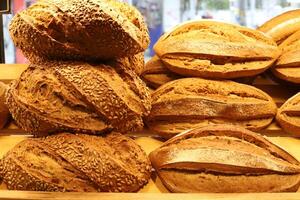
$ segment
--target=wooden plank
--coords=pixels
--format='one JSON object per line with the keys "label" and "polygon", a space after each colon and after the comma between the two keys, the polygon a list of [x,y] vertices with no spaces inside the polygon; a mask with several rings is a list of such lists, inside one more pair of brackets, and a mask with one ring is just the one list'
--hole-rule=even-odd
{"label": "wooden plank", "polygon": [[0,200],[13,200],[11,199],[19,200],[42,200],[46,199],[59,200],[66,200],[64,199],[73,200],[128,200],[152,200],[156,199],[163,200],[217,200],[215,199],[222,200],[270,200],[268,199],[277,200],[300,200],[300,195],[296,193],[284,193],[272,194],[268,193],[256,194],[210,194],[150,194],[152,193],[146,194],[122,193],[123,194],[113,193],[59,193],[43,192],[39,192],[5,191],[0,191]]}
{"label": "wooden plank", "polygon": [[7,83],[11,82],[13,80],[17,79],[20,75],[28,66],[27,64],[0,64],[0,81]]}

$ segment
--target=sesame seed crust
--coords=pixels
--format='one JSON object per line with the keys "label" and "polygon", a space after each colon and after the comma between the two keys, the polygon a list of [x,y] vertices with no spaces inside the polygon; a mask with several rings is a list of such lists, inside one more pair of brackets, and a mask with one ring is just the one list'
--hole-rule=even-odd
{"label": "sesame seed crust", "polygon": [[49,191],[67,191],[82,192],[86,191],[117,192],[133,192],[137,191],[145,185],[150,178],[150,174],[151,166],[146,154],[133,140],[118,133],[114,133],[101,137],[79,134],[75,134],[64,133],[43,138],[26,139],[17,145],[5,155],[1,161],[0,170],[0,175],[9,189],[14,190]]}
{"label": "sesame seed crust", "polygon": [[80,60],[96,61],[94,60],[106,60],[118,57],[122,57],[131,56],[144,51],[148,47],[150,39],[146,25],[141,14],[133,7],[127,4],[112,0],[106,0],[102,1],[94,0],[41,0],[31,6],[27,9],[17,14],[13,19],[10,25],[10,34],[16,46],[19,47],[30,61],[36,63],[47,59]]}

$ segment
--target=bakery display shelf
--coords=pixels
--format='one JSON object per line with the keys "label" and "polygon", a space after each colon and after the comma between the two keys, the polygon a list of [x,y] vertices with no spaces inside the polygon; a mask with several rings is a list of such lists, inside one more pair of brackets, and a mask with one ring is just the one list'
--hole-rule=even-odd
{"label": "bakery display shelf", "polygon": [[[167,190],[153,172],[153,175],[149,183],[138,193],[66,193],[19,191],[8,191],[5,185],[0,185],[0,199],[18,199],[22,200],[49,199],[91,199],[112,200],[116,199],[129,200],[138,200],[157,199],[166,200],[185,199],[192,200],[196,199],[207,200],[221,200],[237,199],[241,200],[260,199],[289,200],[300,200],[300,189],[298,193],[264,193],[232,194],[212,194],[208,193],[190,194],[169,194]],[[273,142],[283,148],[299,160],[300,160],[300,139],[296,138],[295,135],[287,134],[276,125],[275,122],[262,132],[261,133],[267,136]],[[297,92],[298,92],[297,88],[292,88],[278,85],[262,77],[255,80],[254,85],[270,94],[274,99],[278,106],[282,105],[286,100]],[[28,137],[32,137],[22,130],[20,129],[12,122],[0,131],[0,158],[10,149],[18,143]],[[162,144],[162,139],[148,130],[146,130],[136,133],[129,133],[146,152],[149,153],[158,147]],[[8,83],[17,78],[26,69],[27,65],[0,65],[0,81]]]}

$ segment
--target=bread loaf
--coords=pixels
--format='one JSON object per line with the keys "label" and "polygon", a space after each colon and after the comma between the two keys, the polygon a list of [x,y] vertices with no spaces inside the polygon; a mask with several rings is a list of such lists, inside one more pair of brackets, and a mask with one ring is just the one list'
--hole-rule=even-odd
{"label": "bread loaf", "polygon": [[164,185],[172,192],[212,193],[216,192],[221,193],[270,192],[296,192],[300,184],[300,166],[298,161],[286,152],[260,135],[242,128],[226,125],[219,125],[215,126],[209,126],[189,131],[172,138],[150,154],[150,158],[152,165],[155,169]]}
{"label": "bread loaf", "polygon": [[6,105],[5,104],[5,93],[7,92],[8,88],[9,87],[5,84],[1,82],[0,83],[0,129],[2,129],[4,127],[8,120],[9,116],[9,111]]}
{"label": "bread loaf", "polygon": [[144,53],[140,53],[133,56],[120,58],[110,61],[108,61],[108,64],[112,66],[117,66],[117,67],[121,65],[124,69],[127,69],[133,71],[139,76],[141,75],[144,69],[145,65],[144,57]]}
{"label": "bread loaf", "polygon": [[182,77],[172,72],[166,68],[166,67],[159,58],[160,57],[155,56],[152,58],[146,63],[144,71],[142,73],[142,78],[148,86],[153,88],[157,88],[166,83],[177,79],[182,78]]}
{"label": "bread loaf", "polygon": [[281,43],[280,48],[282,49],[282,53],[276,63],[276,66],[272,68],[272,72],[276,77],[285,81],[292,82],[290,83],[300,84],[300,67],[299,69],[300,61],[300,41],[299,43],[300,35],[300,31],[297,31]]}
{"label": "bread loaf", "polygon": [[13,117],[20,126],[27,131],[37,135],[65,131],[91,133],[101,133],[113,129],[123,132],[142,129],[143,125],[142,117],[148,115],[150,108],[150,99],[149,92],[144,84],[137,76],[129,70],[116,67],[114,68],[100,64],[94,65],[85,63],[69,62],[51,62],[42,66],[32,65],[23,73],[20,78],[13,83],[7,95],[7,104]]}
{"label": "bread loaf", "polygon": [[131,56],[145,50],[149,44],[149,37],[147,28],[142,16],[134,7],[116,0],[40,0],[25,10],[17,14],[13,19],[10,25],[10,34],[16,46],[20,48],[28,59],[33,62],[37,62],[44,59],[75,60],[105,60],[120,57]]}
{"label": "bread loaf", "polygon": [[251,130],[259,130],[268,126],[276,115],[277,109],[276,105],[270,96],[262,91],[254,87],[229,81],[225,81],[209,80],[197,78],[186,78],[170,82],[162,86],[152,94],[152,108],[150,113],[146,120],[148,127],[165,138],[169,138],[183,131],[210,124],[232,124],[241,126]]}
{"label": "bread loaf", "polygon": [[150,174],[151,166],[146,154],[133,140],[117,133],[112,133],[103,137],[90,136],[80,134],[76,135],[67,133],[63,133],[45,138],[26,139],[17,145],[5,155],[1,161],[0,170],[0,174],[8,189],[13,190],[45,191],[76,192],[133,192],[137,191],[145,185],[150,178]]}
{"label": "bread loaf", "polygon": [[300,136],[300,121],[299,117],[300,109],[300,93],[299,93],[297,94],[286,101],[286,103],[281,106],[278,111],[276,118],[276,120],[280,125],[283,129],[285,131],[294,135]]}
{"label": "bread loaf", "polygon": [[156,44],[154,48],[155,52],[161,59],[168,69],[178,74],[185,76],[196,76],[216,79],[220,78],[224,79],[228,79],[253,76],[263,72],[271,66],[279,56],[280,52],[275,42],[270,38],[258,31],[236,25],[229,24],[215,21],[208,21],[200,20],[181,24],[162,36]]}
{"label": "bread loaf", "polygon": [[277,44],[281,44],[284,40],[294,33],[300,29],[300,9],[296,9],[296,10],[289,11],[275,17],[266,22],[258,28],[258,30],[263,32],[272,37],[277,43]]}

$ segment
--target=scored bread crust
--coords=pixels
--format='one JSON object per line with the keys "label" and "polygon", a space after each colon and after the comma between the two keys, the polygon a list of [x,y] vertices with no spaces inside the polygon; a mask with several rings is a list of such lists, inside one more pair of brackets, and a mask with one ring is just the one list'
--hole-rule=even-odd
{"label": "scored bread crust", "polygon": [[144,84],[134,73],[129,70],[120,68],[123,66],[113,68],[109,66],[96,64],[97,65],[75,62],[51,62],[44,65],[45,66],[32,65],[23,73],[19,79],[14,82],[7,95],[7,105],[13,117],[20,126],[27,131],[37,135],[52,133],[64,131],[91,133],[95,134],[104,132],[113,129],[123,132],[142,129],[143,125],[142,117],[148,115],[150,108],[150,99],[149,92]]}
{"label": "scored bread crust", "polygon": [[8,120],[9,116],[9,111],[6,105],[5,104],[5,94],[9,88],[8,85],[4,84],[5,83],[0,82],[0,129],[2,129],[6,124]]}
{"label": "scored bread crust", "polygon": [[289,99],[279,108],[277,113],[276,120],[283,129],[285,131],[296,136],[299,136],[300,134],[300,125],[299,127],[300,122],[299,118],[300,104],[300,92]]}
{"label": "scored bread crust", "polygon": [[155,52],[161,59],[168,69],[178,74],[185,76],[195,76],[207,78],[218,78],[227,79],[238,78],[256,75],[266,70],[275,62],[281,52],[274,41],[264,34],[258,31],[236,25],[221,22],[204,20],[199,20],[182,24],[176,27],[172,30],[161,37],[154,47]]}
{"label": "scored bread crust", "polygon": [[294,10],[288,11],[277,16],[273,18],[266,22],[256,29],[265,33],[274,39],[274,40],[278,45],[282,43],[287,38],[295,32],[299,30],[300,26],[300,16],[299,18],[300,13],[300,9],[296,9]]}
{"label": "scored bread crust", "polygon": [[171,192],[221,192],[225,193],[264,192],[294,192],[298,190],[300,183],[300,163],[292,156],[260,135],[240,127],[225,125],[214,125],[188,131],[172,138],[163,144],[162,146],[150,153],[150,158],[152,165],[155,169],[163,183]]}
{"label": "scored bread crust", "polygon": [[252,86],[236,83],[232,81],[209,80],[198,78],[184,78],[167,83],[152,93],[152,108],[150,114],[146,119],[146,123],[149,128],[164,137],[169,138],[183,131],[198,127],[204,126],[210,124],[230,124],[239,125],[251,130],[260,130],[266,127],[271,123],[277,112],[277,106],[271,97],[264,92]]}
{"label": "scored bread crust", "polygon": [[105,0],[101,1],[95,0],[68,0],[64,1],[56,0],[41,0],[16,15],[13,19],[10,25],[10,34],[16,46],[20,48],[28,59],[32,62],[39,63],[49,59],[70,60],[106,60],[121,57],[131,56],[144,51],[148,46],[150,41],[147,28],[143,18],[137,9],[127,4],[113,0]]}
{"label": "scored bread crust", "polygon": [[166,68],[166,67],[159,58],[158,56],[154,56],[146,63],[145,68],[142,73],[141,76],[147,85],[153,88],[157,88],[166,83],[180,78],[182,77],[172,72]]}
{"label": "scored bread crust", "polygon": [[132,139],[115,132],[102,137],[79,134],[75,134],[63,133],[43,138],[26,139],[17,145],[5,155],[1,162],[0,171],[0,175],[3,181],[10,190],[50,191],[83,192],[136,192],[146,184],[150,178],[151,166],[146,154]]}
{"label": "scored bread crust", "polygon": [[300,72],[299,68],[300,64],[300,44],[299,40],[300,36],[300,31],[297,31],[283,41],[279,47],[283,50],[281,55],[276,62],[275,66],[273,67],[271,71],[276,77],[286,81],[298,84],[300,83]]}

